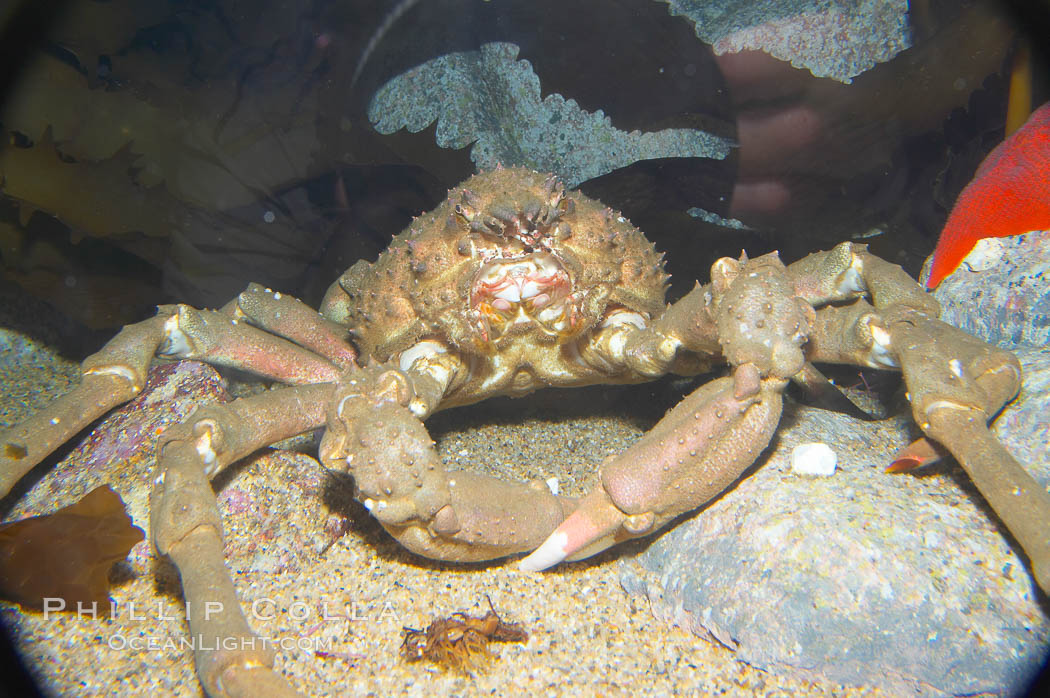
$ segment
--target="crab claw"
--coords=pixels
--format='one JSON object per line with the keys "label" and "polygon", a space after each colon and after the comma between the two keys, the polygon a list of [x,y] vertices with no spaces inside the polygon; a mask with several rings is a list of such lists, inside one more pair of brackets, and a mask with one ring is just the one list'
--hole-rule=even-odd
{"label": "crab claw", "polygon": [[[617,541],[613,537],[629,517],[615,505],[604,489],[598,488],[590,493],[581,500],[578,508],[535,550],[519,562],[519,569],[532,572],[545,570],[571,557],[586,557],[585,551],[594,545],[593,554]],[[599,545],[605,539],[611,539],[607,545]]]}
{"label": "crab claw", "polygon": [[521,570],[541,571],[567,559],[587,557],[624,539],[647,535],[683,513],[695,509],[719,494],[741,475],[768,443],[779,420],[782,404],[781,393],[787,381],[778,377],[762,378],[755,365],[748,363],[736,368],[732,377],[722,378],[698,388],[660,420],[652,430],[620,455],[608,459],[601,468],[601,485],[581,500],[578,508],[532,553],[519,562]]}
{"label": "crab claw", "polygon": [[374,363],[360,369],[336,389],[327,414],[328,426],[319,449],[322,462],[331,470],[353,475],[356,496],[371,514],[405,549],[430,558],[468,562],[493,559],[535,548],[575,507],[576,499],[556,496],[543,482],[510,482],[478,473],[446,470],[429,435],[412,408],[432,385],[425,375],[408,373],[388,365]]}

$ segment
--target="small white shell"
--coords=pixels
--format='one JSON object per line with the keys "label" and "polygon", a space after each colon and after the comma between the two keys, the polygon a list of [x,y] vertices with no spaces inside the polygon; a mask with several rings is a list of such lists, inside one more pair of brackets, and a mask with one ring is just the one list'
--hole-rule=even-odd
{"label": "small white shell", "polygon": [[549,477],[545,482],[552,494],[557,496],[559,493],[559,482],[557,477]]}
{"label": "small white shell", "polygon": [[835,471],[837,463],[837,457],[835,453],[827,444],[819,442],[798,444],[793,450],[791,456],[791,470],[798,474],[816,476],[831,476]]}

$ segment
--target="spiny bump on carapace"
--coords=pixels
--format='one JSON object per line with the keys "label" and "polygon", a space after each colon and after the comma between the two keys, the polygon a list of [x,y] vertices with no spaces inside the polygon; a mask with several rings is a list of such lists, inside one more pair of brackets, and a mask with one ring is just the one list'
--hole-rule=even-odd
{"label": "spiny bump on carapace", "polygon": [[480,209],[483,204],[481,199],[471,190],[463,188],[461,192],[461,201],[476,209]]}
{"label": "spiny bump on carapace", "polygon": [[488,206],[488,213],[498,220],[506,224],[511,224],[515,222],[519,216],[518,212],[508,205],[499,203]]}

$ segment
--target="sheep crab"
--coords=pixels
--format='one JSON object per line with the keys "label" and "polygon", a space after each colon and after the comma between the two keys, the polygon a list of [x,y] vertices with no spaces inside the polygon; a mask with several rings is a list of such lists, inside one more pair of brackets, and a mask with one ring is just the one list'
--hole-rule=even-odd
{"label": "sheep crab", "polygon": [[[150,520],[152,541],[179,569],[186,603],[220,602],[223,612],[189,618],[193,637],[252,638],[224,562],[221,518],[209,479],[259,447],[323,426],[320,459],[326,467],[353,475],[357,497],[386,530],[410,551],[432,558],[457,561],[487,560],[528,551],[520,567],[533,571],[590,555],[625,539],[651,534],[718,495],[751,465],[777,430],[786,385],[820,380],[813,363],[826,362],[902,370],[914,418],[927,435],[951,450],[1028,555],[1039,586],[1050,588],[1050,499],[990,433],[986,424],[1020,389],[1021,371],[1016,357],[938,320],[939,304],[900,268],[869,253],[864,245],[845,243],[785,266],[776,254],[715,261],[709,282],[667,306],[664,262],[650,241],[622,215],[542,174],[519,168],[499,168],[464,181],[433,211],[416,218],[373,263],[358,261],[329,288],[319,313],[294,298],[254,285],[218,311],[163,305],[155,317],[127,327],[83,364],[80,386],[26,421],[0,432],[0,494],[5,494],[29,469],[99,416],[140,392],[151,361],[191,359],[251,372],[286,386],[225,404],[204,406],[160,438]],[[579,499],[557,495],[543,483],[512,482],[443,466],[422,423],[436,411],[501,395],[519,396],[543,387],[644,382],[669,373],[696,375],[726,364],[726,375],[700,385],[629,449],[602,462],[596,489]],[[273,650],[244,641],[195,652],[197,673],[209,695],[280,695],[291,691],[271,668]]]}

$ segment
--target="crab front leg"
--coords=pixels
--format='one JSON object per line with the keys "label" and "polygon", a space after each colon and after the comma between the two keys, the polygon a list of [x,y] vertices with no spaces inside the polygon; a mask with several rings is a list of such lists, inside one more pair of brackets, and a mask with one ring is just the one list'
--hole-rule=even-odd
{"label": "crab front leg", "polygon": [[770,441],[781,416],[783,391],[789,379],[801,369],[805,360],[801,350],[814,314],[812,308],[796,299],[784,266],[774,254],[749,261],[724,258],[713,265],[711,286],[696,289],[672,307],[656,325],[665,339],[656,343],[639,334],[642,345],[678,347],[678,351],[710,351],[712,340],[721,345],[721,352],[733,367],[732,375],[701,386],[665,415],[650,432],[621,454],[607,459],[600,469],[600,484],[542,545],[519,563],[523,570],[542,570],[568,558],[586,557],[621,540],[651,533],[682,513],[695,509],[719,494],[746,470]]}
{"label": "crab front leg", "polygon": [[328,426],[320,448],[321,461],[329,468],[353,474],[358,497],[385,529],[409,550],[426,557],[456,561],[472,561],[492,559],[535,548],[563,519],[574,506],[574,500],[553,495],[545,484],[512,482],[463,471],[446,471],[421,420],[437,406],[450,378],[449,369],[437,364],[454,358],[440,351],[420,363],[430,363],[431,373],[417,370],[389,365],[371,365],[338,388],[329,408]]}
{"label": "crab front leg", "polygon": [[194,651],[195,666],[202,685],[210,696],[298,696],[273,669],[274,650],[254,635],[240,607],[230,574],[224,563],[221,519],[210,480],[224,467],[266,445],[315,428],[324,423],[324,408],[334,388],[331,383],[283,388],[223,405],[212,405],[196,410],[186,422],[166,431],[158,445],[158,473],[151,496],[150,530],[158,552],[169,556],[179,571],[186,605],[194,611],[187,614],[191,636],[199,641]]}
{"label": "crab front leg", "polygon": [[813,361],[844,362],[883,368],[899,368],[903,372],[914,418],[924,432],[950,451],[1028,555],[1035,580],[1044,591],[1050,590],[1050,496],[995,438],[986,425],[1020,390],[1021,372],[1019,361],[1011,354],[938,320],[939,304],[897,266],[869,254],[863,246],[844,243],[830,251],[813,254],[788,268],[798,291],[814,303],[846,300],[863,295],[872,298],[874,306],[859,298],[848,306],[828,306],[819,310],[807,350]]}

